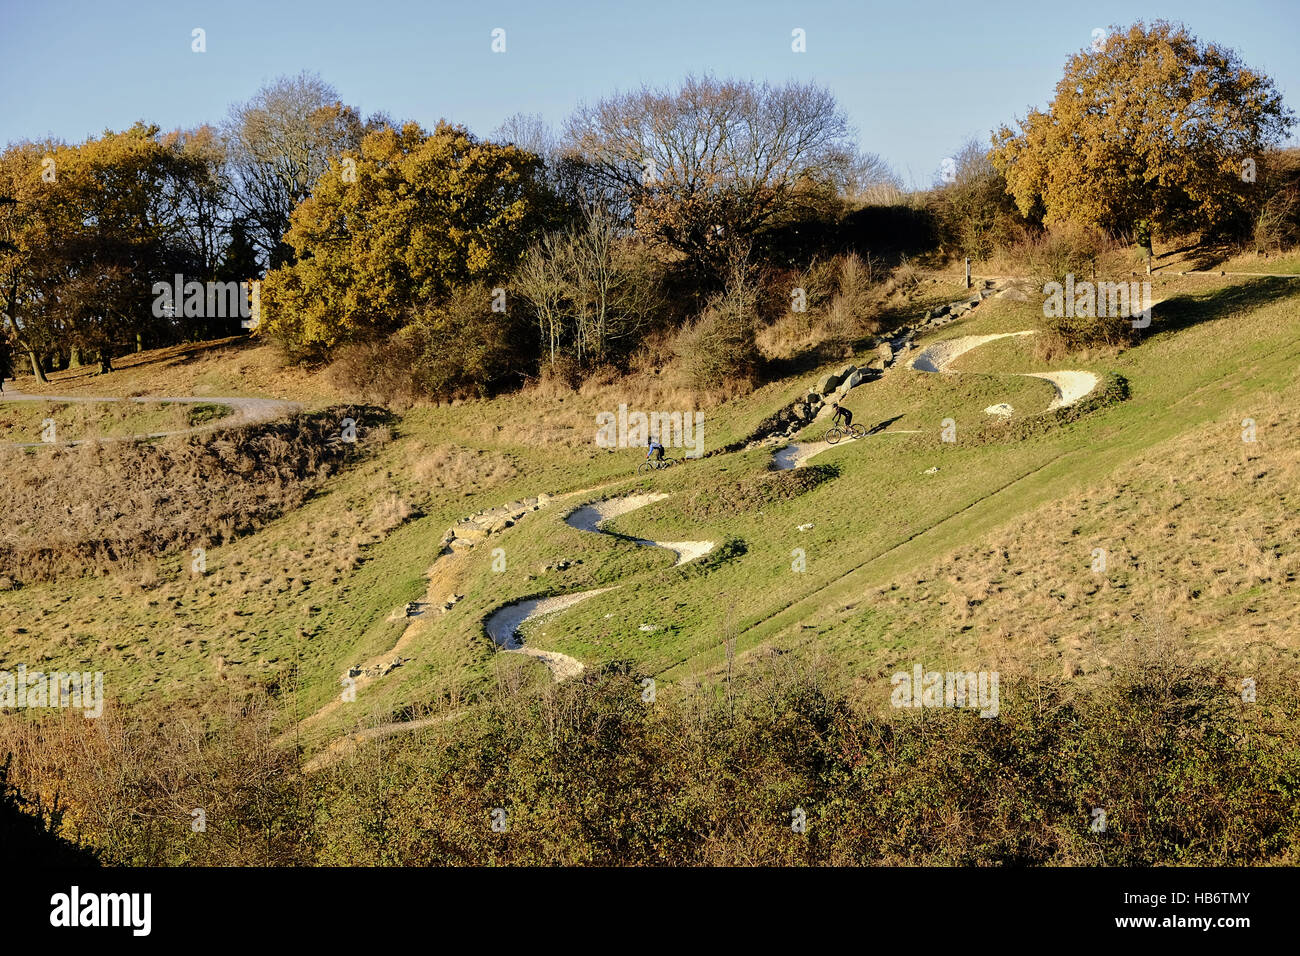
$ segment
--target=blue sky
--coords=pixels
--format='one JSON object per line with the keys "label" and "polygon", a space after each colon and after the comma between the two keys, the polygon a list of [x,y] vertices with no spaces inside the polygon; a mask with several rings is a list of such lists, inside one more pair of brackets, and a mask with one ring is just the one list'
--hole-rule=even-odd
{"label": "blue sky", "polygon": [[[1069,54],[1090,44],[1094,28],[1160,18],[1183,21],[1199,36],[1235,47],[1249,64],[1273,76],[1292,108],[1300,111],[1300,56],[1295,43],[1300,10],[1296,0],[1186,0],[1180,3],[924,2],[807,2],[672,0],[571,0],[451,3],[440,0],[230,0],[221,3],[159,0],[77,2],[0,0],[0,143],[50,135],[73,141],[144,118],[168,128],[218,121],[229,107],[278,74],[315,71],[338,89],[342,99],[368,113],[378,109],[431,126],[443,117],[487,135],[514,112],[538,113],[558,124],[580,101],[593,101],[615,89],[672,83],[691,71],[774,81],[811,78],[832,89],[858,131],[860,146],[883,156],[911,184],[928,185],[944,158],[970,136],[979,137],[1048,100]],[[506,29],[506,54],[491,53],[491,30]],[[191,53],[191,30],[206,30],[207,53]],[[806,30],[807,53],[791,52],[791,30]]]}

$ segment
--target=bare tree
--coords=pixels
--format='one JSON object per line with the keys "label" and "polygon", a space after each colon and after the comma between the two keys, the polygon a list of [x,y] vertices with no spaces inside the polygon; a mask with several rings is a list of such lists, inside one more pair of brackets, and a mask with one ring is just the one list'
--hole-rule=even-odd
{"label": "bare tree", "polygon": [[515,279],[515,289],[534,308],[543,345],[553,366],[561,352],[570,352],[580,365],[603,361],[611,346],[641,330],[650,321],[659,303],[656,283],[644,254],[620,230],[615,220],[599,208],[587,211],[578,223],[563,231],[550,234],[527,252]]}
{"label": "bare tree", "polygon": [[596,189],[620,195],[638,231],[720,274],[733,247],[765,229],[833,205],[854,175],[856,157],[847,120],[829,91],[811,84],[791,83],[781,87],[707,77],[689,77],[678,91],[641,90],[616,95],[577,111],[566,126],[567,149],[581,159]]}
{"label": "bare tree", "polygon": [[334,88],[314,74],[302,73],[295,77],[280,77],[261,89],[250,101],[232,106],[225,127],[239,210],[251,225],[251,238],[273,266],[289,260],[292,252],[282,242],[293,209],[308,195],[331,159],[358,148],[364,127],[356,111],[340,101]]}

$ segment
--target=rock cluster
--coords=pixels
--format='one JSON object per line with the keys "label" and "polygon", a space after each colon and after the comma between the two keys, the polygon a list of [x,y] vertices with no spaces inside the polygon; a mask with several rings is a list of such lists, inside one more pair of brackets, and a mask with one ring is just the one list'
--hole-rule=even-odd
{"label": "rock cluster", "polygon": [[751,435],[742,442],[717,451],[722,452],[760,445],[774,445],[784,443],[817,417],[824,408],[863,382],[876,378],[885,369],[903,361],[911,350],[913,339],[919,334],[947,324],[966,315],[988,298],[994,296],[1025,301],[1028,293],[1019,284],[985,278],[978,290],[972,290],[967,298],[931,309],[914,325],[901,327],[888,336],[879,337],[873,344],[877,356],[864,369],[850,364],[836,372],[822,376],[810,391],[762,421]]}
{"label": "rock cluster", "polygon": [[550,495],[543,494],[481,511],[460,520],[448,530],[442,539],[441,544],[453,551],[466,550],[473,547],[491,535],[499,533],[510,527],[526,514],[538,510],[550,501]]}

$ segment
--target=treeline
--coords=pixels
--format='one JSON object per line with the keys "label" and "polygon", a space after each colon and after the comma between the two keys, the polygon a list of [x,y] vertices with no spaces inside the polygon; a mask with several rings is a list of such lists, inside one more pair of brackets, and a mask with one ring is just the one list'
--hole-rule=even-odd
{"label": "treeline", "polygon": [[[1179,25],[1137,23],[1070,58],[1050,105],[941,161],[933,189],[907,194],[882,159],[860,150],[844,112],[824,87],[691,77],[675,88],[620,92],[577,110],[557,132],[535,117],[515,116],[487,140],[445,121],[431,130],[379,114],[364,120],[317,77],[283,78],[232,109],[222,126],[166,133],[144,124],[79,144],[23,143],[0,156],[0,269],[9,334],[39,370],[96,355],[106,368],[114,350],[239,330],[221,317],[159,314],[151,285],[179,273],[201,282],[264,277],[262,333],[275,337],[296,361],[337,361],[347,382],[428,397],[491,392],[545,373],[574,384],[601,367],[625,368],[637,353],[701,356],[689,372],[697,385],[751,382],[763,373],[755,333],[781,316],[830,305],[809,301],[801,279],[852,254],[886,271],[917,254],[985,259],[1067,230],[1080,262],[1109,240],[1130,243],[1150,259],[1153,241],[1188,234],[1250,243],[1262,251],[1289,245],[1300,235],[1300,161],[1277,149],[1295,121],[1272,80],[1224,48],[1197,39]],[[852,317],[869,324],[876,297],[861,295]]]}
{"label": "treeline", "polygon": [[[210,702],[207,720],[110,709],[96,722],[79,714],[3,724],[0,751],[16,753],[9,779],[25,799],[50,805],[57,790],[63,811],[53,836],[82,843],[107,864],[144,865],[756,865],[1295,865],[1300,844],[1300,804],[1289,798],[1300,782],[1300,701],[1285,683],[1259,687],[1257,702],[1243,703],[1240,693],[1208,670],[1167,659],[1128,659],[1108,681],[1090,689],[1056,681],[1003,681],[998,719],[959,710],[867,712],[823,677],[777,659],[721,688],[675,691],[648,705],[636,676],[617,666],[559,685],[531,687],[509,662],[496,691],[460,720],[374,742],[327,768],[304,775],[292,746],[277,745],[272,706],[255,695]],[[196,808],[203,810],[204,830],[192,828]]]}

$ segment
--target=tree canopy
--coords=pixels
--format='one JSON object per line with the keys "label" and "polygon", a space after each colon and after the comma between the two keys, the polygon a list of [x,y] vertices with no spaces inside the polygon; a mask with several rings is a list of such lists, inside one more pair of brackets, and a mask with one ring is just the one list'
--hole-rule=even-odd
{"label": "tree canopy", "polygon": [[395,331],[411,307],[446,300],[454,290],[473,283],[493,281],[507,275],[543,222],[548,203],[535,174],[540,159],[519,147],[480,141],[462,127],[441,123],[431,135],[416,124],[373,132],[362,140],[359,157],[333,161],[320,178],[313,194],[295,209],[285,238],[299,261],[268,273],[262,295],[268,331],[283,338],[295,350],[308,355],[364,334]]}
{"label": "tree canopy", "polygon": [[1246,66],[1235,52],[1197,39],[1181,26],[1159,21],[1150,26],[1138,23],[1071,57],[1046,111],[1031,110],[1016,130],[1005,126],[994,135],[993,162],[1002,172],[1021,212],[1050,224],[1067,220],[1117,233],[1214,227],[1227,221],[1252,203],[1251,184],[1242,174],[1244,161],[1257,159],[1283,136],[1295,120],[1270,78]]}

